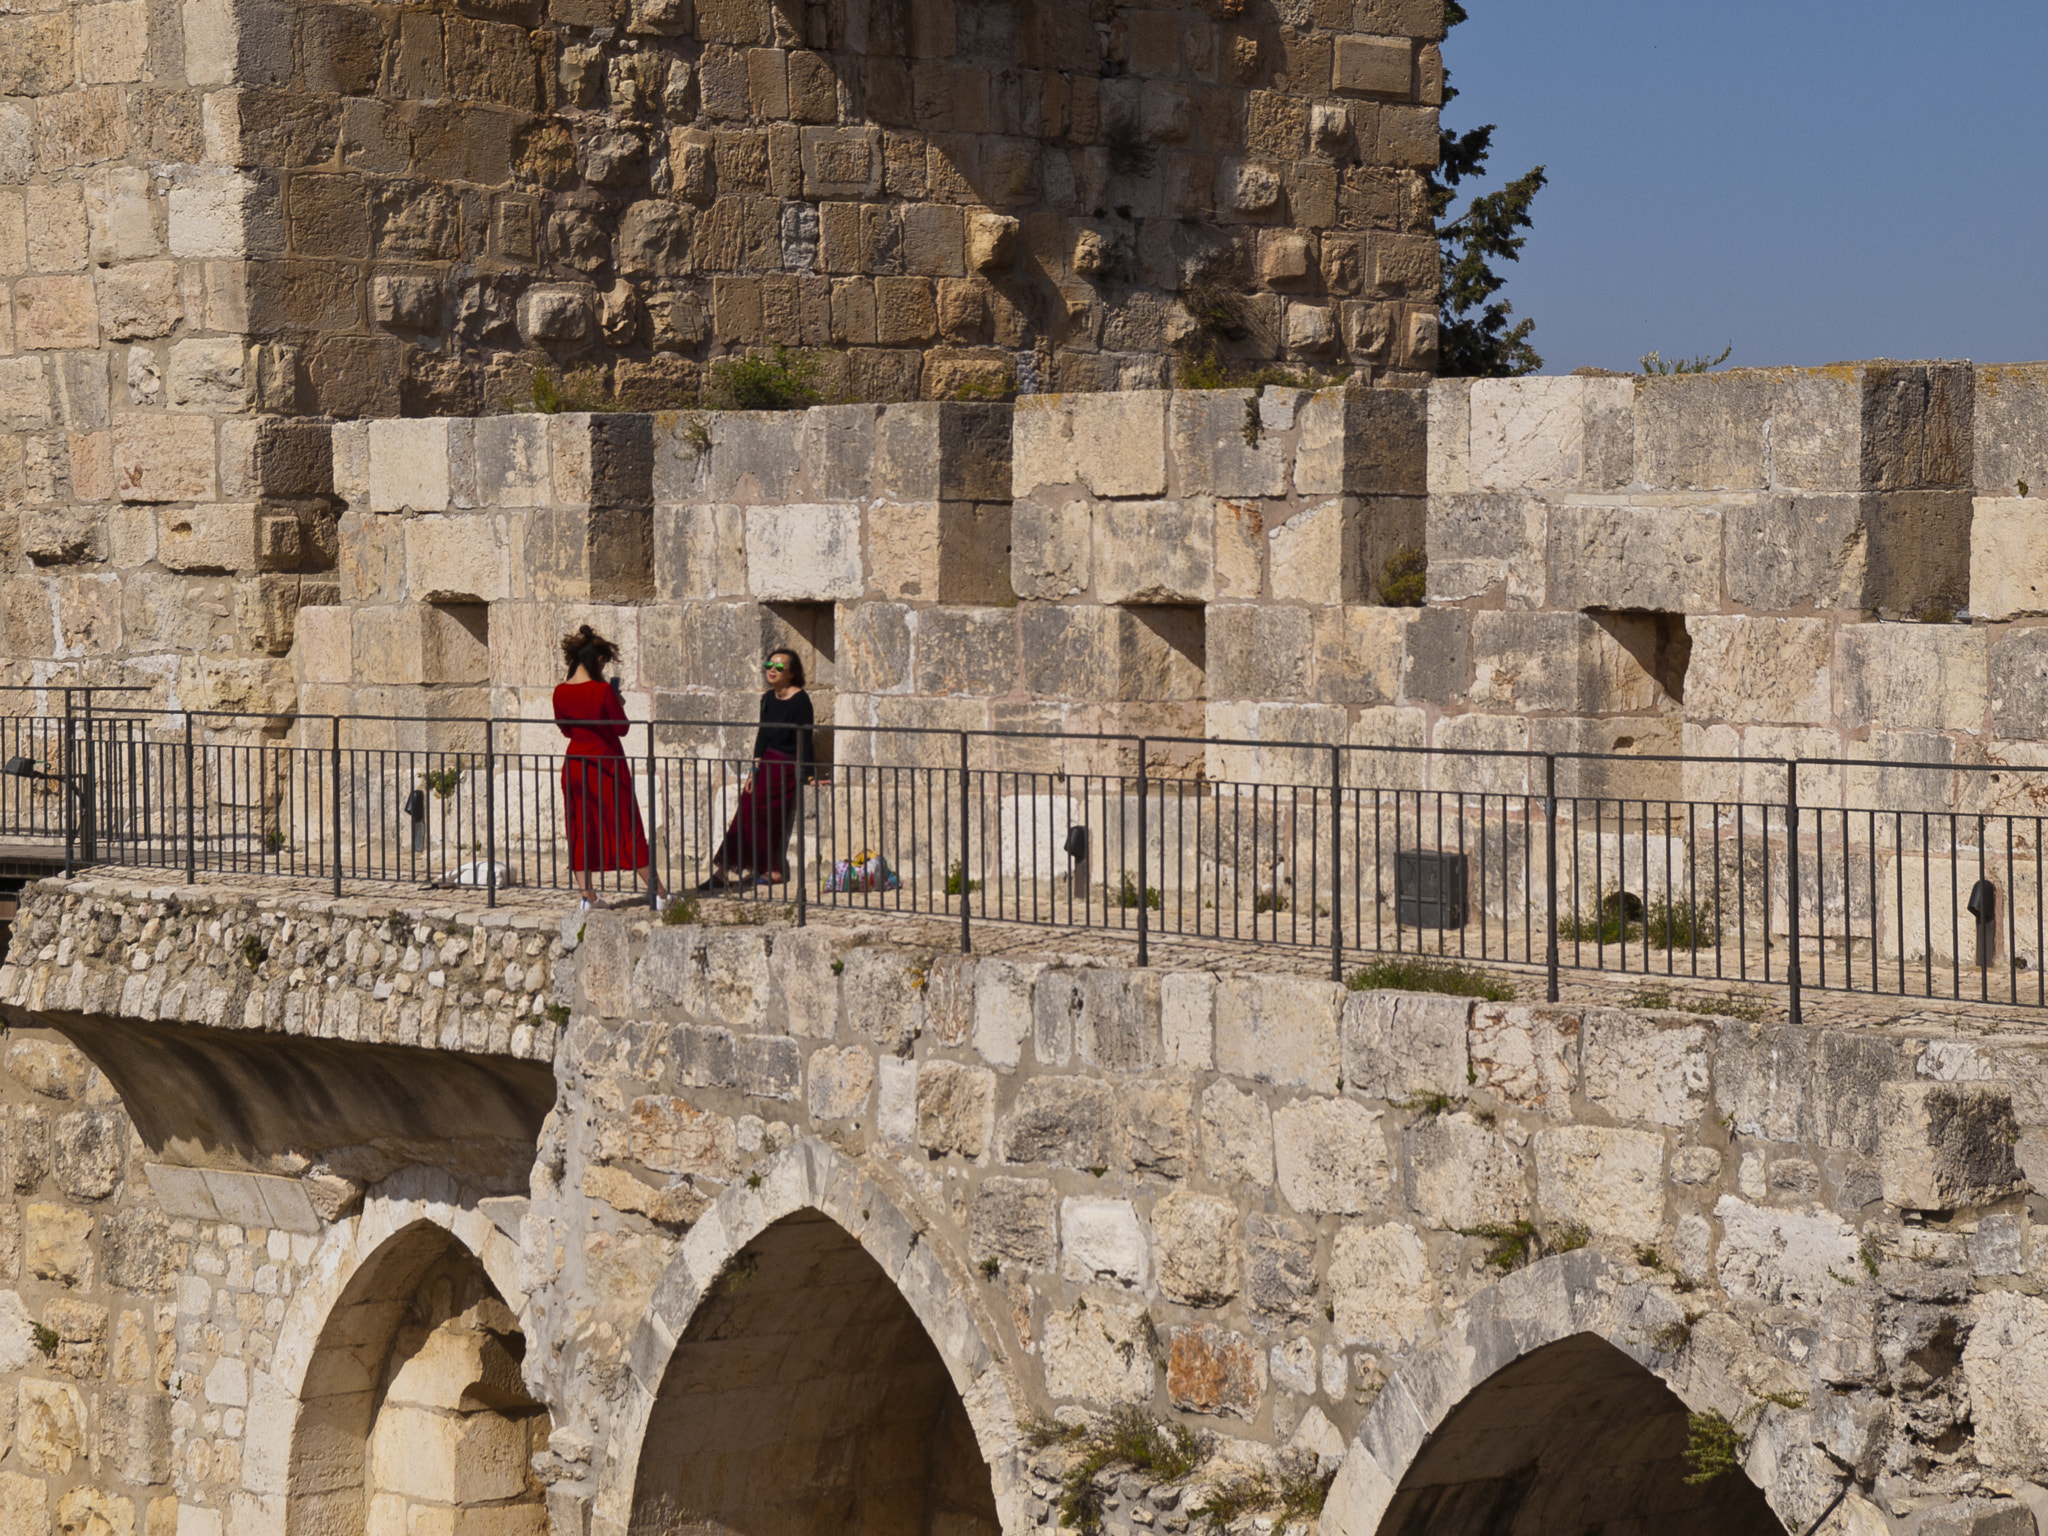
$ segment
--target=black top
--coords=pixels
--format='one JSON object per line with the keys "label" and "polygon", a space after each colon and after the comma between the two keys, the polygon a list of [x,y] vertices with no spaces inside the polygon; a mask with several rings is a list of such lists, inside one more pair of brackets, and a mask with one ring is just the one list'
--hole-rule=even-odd
{"label": "black top", "polygon": [[759,719],[761,723],[754,742],[753,755],[757,761],[770,749],[797,759],[799,767],[799,782],[809,782],[813,776],[813,705],[807,693],[800,689],[787,699],[778,698],[772,689],[761,694]]}

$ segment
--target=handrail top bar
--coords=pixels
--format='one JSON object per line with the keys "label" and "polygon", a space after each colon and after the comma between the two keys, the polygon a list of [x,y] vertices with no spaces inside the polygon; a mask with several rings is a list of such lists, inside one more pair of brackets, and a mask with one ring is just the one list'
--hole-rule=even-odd
{"label": "handrail top bar", "polygon": [[45,683],[41,684],[0,684],[0,691],[14,692],[112,692],[154,692],[154,685],[122,685]]}
{"label": "handrail top bar", "polygon": [[[1395,744],[1288,741],[1256,738],[1192,737],[1103,732],[1012,731],[905,725],[878,725],[818,721],[811,729],[839,733],[942,736],[952,738],[1142,743],[1153,746],[1236,747],[1346,753],[1534,761],[1754,765],[1760,767],[1871,768],[1964,773],[2031,772],[2045,770],[2003,763],[1949,763],[1850,758],[1729,756],[1465,748]],[[102,712],[106,720],[182,715],[197,720],[283,720],[292,724],[356,722],[423,725],[560,726],[613,726],[756,730],[759,719],[695,719],[559,720],[551,716],[518,717],[367,714],[315,714],[168,708],[162,710],[123,708]],[[0,691],[66,691],[25,685],[0,685]],[[20,719],[54,718],[38,716],[0,717]],[[348,750],[426,750],[358,748]],[[149,691],[145,688],[125,688],[119,691]]]}

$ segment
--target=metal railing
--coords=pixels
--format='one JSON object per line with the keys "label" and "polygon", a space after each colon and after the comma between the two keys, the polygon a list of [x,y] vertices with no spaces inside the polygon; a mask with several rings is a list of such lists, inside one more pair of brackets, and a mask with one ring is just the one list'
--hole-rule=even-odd
{"label": "metal railing", "polygon": [[[1795,1019],[1806,987],[2048,1007],[2043,779],[2022,769],[1844,759],[1792,761],[833,726],[817,732],[831,753],[760,861],[771,883],[728,882],[724,896],[790,905],[799,924],[815,906],[946,919],[967,951],[979,921],[1127,935],[1144,965],[1156,940],[1256,943],[1327,952],[1330,976],[1382,956],[1543,968],[1553,1001],[1563,970],[1786,987]],[[103,864],[250,876],[468,887],[492,905],[504,887],[575,891],[555,721],[298,716],[280,737],[275,716],[146,713],[74,696],[63,715],[0,717],[0,876]],[[630,797],[659,882],[681,893],[703,880],[741,799],[754,722],[633,722]],[[628,870],[611,870],[594,883],[654,903]]]}

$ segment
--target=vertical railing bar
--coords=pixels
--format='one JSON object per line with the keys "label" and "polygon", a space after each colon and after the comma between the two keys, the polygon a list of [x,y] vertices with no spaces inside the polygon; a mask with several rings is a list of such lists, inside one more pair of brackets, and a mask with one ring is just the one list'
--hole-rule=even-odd
{"label": "vertical railing bar", "polygon": [[1547,929],[1546,958],[1546,1000],[1552,1003],[1559,1002],[1559,969],[1556,822],[1556,760],[1554,754],[1545,754],[1545,822]]}
{"label": "vertical railing bar", "polygon": [[1801,897],[1799,887],[1800,854],[1799,837],[1798,763],[1795,758],[1785,761],[1787,796],[1787,913],[1789,940],[1788,970],[1790,1020],[1796,1025],[1803,1022],[1800,944],[1800,917]]}

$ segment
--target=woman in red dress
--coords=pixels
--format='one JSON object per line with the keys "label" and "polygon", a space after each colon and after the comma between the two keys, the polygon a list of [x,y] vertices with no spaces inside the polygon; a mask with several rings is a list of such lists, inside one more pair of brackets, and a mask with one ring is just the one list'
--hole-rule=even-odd
{"label": "woman in red dress", "polygon": [[[591,876],[594,871],[632,869],[640,880],[655,884],[644,827],[633,796],[632,775],[620,743],[629,727],[615,684],[603,679],[603,669],[617,659],[617,648],[586,624],[560,641],[570,677],[553,691],[553,706],[557,727],[569,739],[562,774],[570,868],[581,876],[582,906],[586,911],[598,903]],[[656,884],[657,895],[668,894]]]}

